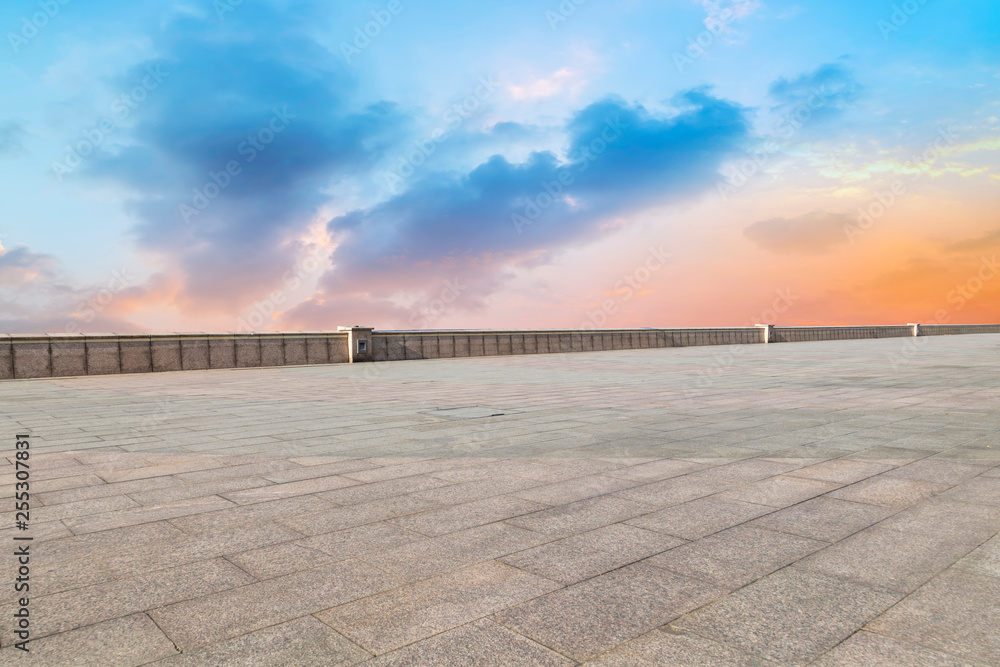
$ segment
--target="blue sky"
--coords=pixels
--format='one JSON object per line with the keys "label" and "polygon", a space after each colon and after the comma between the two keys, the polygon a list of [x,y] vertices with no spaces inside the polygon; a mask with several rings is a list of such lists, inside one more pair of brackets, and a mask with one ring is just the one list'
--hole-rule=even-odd
{"label": "blue sky", "polygon": [[[793,284],[801,295],[784,316],[786,323],[927,319],[943,309],[954,319],[997,321],[992,282],[960,309],[947,296],[995,250],[1000,58],[997,45],[1000,7],[990,2],[835,3],[758,1],[433,3],[165,2],[131,3],[7,2],[0,12],[6,38],[0,62],[0,188],[0,320],[7,331],[303,329],[366,321],[378,327],[578,326],[599,316],[611,326],[723,325],[759,318],[777,291]],[[871,227],[857,228],[859,216],[900,178],[906,186]],[[620,287],[655,246],[672,259],[638,285]]]}

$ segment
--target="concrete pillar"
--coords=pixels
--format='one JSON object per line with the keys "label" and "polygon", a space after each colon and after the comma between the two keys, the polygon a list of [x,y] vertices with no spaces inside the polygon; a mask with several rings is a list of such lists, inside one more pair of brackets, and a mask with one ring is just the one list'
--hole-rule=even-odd
{"label": "concrete pillar", "polygon": [[773,338],[773,331],[774,325],[770,324],[755,324],[756,327],[762,330],[762,342],[767,343],[771,342]]}
{"label": "concrete pillar", "polygon": [[348,335],[349,359],[351,363],[367,361],[371,361],[373,352],[372,327],[352,326],[338,326],[338,331],[346,331]]}
{"label": "concrete pillar", "polygon": [[911,328],[913,337],[917,337],[921,335],[920,330],[920,323],[907,323]]}

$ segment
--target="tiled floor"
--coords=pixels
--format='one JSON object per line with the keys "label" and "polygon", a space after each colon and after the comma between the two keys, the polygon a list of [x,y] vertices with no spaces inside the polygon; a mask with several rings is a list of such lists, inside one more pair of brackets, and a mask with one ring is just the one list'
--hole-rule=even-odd
{"label": "tiled floor", "polygon": [[[27,659],[11,648],[11,622],[2,622],[3,664],[186,665],[574,665],[998,665],[1000,657],[1000,335],[923,338],[914,350],[910,339],[695,348],[13,381],[0,382],[0,420],[7,441],[0,498],[4,544],[13,537],[14,434],[32,433],[32,656]],[[0,617],[12,619],[11,596],[4,596]]]}

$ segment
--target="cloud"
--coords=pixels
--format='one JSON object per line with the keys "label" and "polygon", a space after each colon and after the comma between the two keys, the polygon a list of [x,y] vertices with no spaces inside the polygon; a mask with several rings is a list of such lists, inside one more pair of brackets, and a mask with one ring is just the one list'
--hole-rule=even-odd
{"label": "cloud", "polygon": [[11,249],[6,249],[0,246],[0,284],[4,288],[19,287],[41,279],[49,279],[53,277],[56,264],[56,259],[49,255],[33,252],[25,246],[17,246]]}
{"label": "cloud", "polygon": [[139,64],[121,80],[124,89],[152,68],[164,79],[135,112],[135,125],[124,148],[106,151],[86,165],[85,174],[122,183],[132,194],[127,209],[139,220],[132,233],[140,249],[157,252],[181,283],[175,299],[188,311],[226,310],[233,312],[270,291],[306,250],[302,237],[327,198],[323,191],[333,182],[372,166],[402,122],[393,104],[379,103],[363,106],[354,102],[356,84],[339,60],[305,35],[303,14],[279,15],[262,6],[251,12],[232,12],[221,24],[213,18],[182,17],[165,30],[156,46],[160,57]]}
{"label": "cloud", "polygon": [[[744,148],[748,135],[747,111],[700,88],[675,97],[675,114],[662,117],[613,97],[587,106],[572,117],[564,126],[568,147],[565,159],[547,151],[531,153],[523,162],[513,163],[496,154],[460,177],[430,173],[415,181],[410,189],[371,208],[353,211],[330,221],[329,231],[339,244],[333,258],[335,268],[320,281],[326,295],[339,295],[336,304],[349,297],[394,304],[435,292],[448,280],[457,280],[465,286],[457,303],[474,308],[497,289],[513,269],[543,262],[562,249],[600,237],[605,222],[656,203],[687,197],[715,183],[720,163]],[[396,316],[393,308],[387,308],[385,316]]]}
{"label": "cloud", "polygon": [[769,89],[769,94],[776,104],[771,110],[779,114],[792,112],[807,107],[810,111],[809,120],[810,124],[839,116],[858,101],[864,89],[856,80],[852,69],[841,62],[823,64],[813,71],[799,75],[792,79],[780,78],[773,82]]}
{"label": "cloud", "polygon": [[742,20],[749,17],[762,7],[763,3],[759,0],[702,0],[702,5],[707,15],[703,22],[706,28],[712,32],[727,35],[729,43],[735,43],[740,34],[732,26],[733,21]]}
{"label": "cloud", "polygon": [[74,287],[61,276],[59,262],[50,255],[33,252],[24,245],[8,249],[0,248],[0,332],[12,333],[136,332],[142,330],[142,326],[128,321],[129,316],[146,292],[144,288],[129,285],[127,276],[120,272],[112,275],[105,285]]}
{"label": "cloud", "polygon": [[854,223],[850,215],[841,213],[832,213],[821,211],[816,211],[792,218],[779,217],[762,220],[754,223],[744,229],[744,235],[760,247],[777,254],[822,254],[830,251],[836,246],[847,242],[847,236],[844,231],[845,225]]}
{"label": "cloud", "polygon": [[563,67],[550,75],[522,85],[508,85],[508,90],[514,98],[519,100],[538,99],[560,94],[568,87],[574,92],[578,92],[581,87],[586,84],[586,80],[580,78],[582,73],[567,67]]}
{"label": "cloud", "polygon": [[0,156],[16,156],[25,153],[23,142],[27,134],[22,125],[15,121],[5,121],[0,124]]}
{"label": "cloud", "polygon": [[947,245],[946,250],[953,252],[979,252],[995,246],[1000,245],[1000,228],[986,234],[978,238],[952,243]]}

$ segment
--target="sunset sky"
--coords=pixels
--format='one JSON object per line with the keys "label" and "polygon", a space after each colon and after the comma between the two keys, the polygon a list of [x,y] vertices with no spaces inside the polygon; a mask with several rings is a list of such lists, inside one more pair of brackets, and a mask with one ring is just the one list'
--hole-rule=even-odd
{"label": "sunset sky", "polygon": [[4,38],[0,72],[0,332],[318,330],[357,323],[383,329],[737,326],[766,321],[789,325],[1000,321],[1000,4],[994,1],[814,2],[703,0],[509,0],[503,3],[384,1],[377,2],[13,0],[0,7]]}

